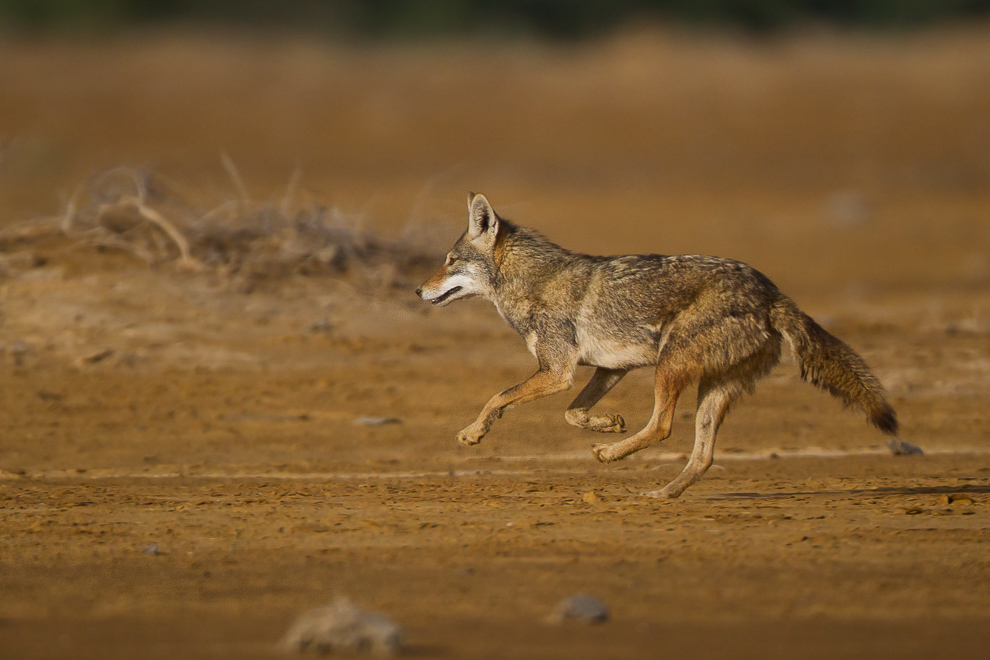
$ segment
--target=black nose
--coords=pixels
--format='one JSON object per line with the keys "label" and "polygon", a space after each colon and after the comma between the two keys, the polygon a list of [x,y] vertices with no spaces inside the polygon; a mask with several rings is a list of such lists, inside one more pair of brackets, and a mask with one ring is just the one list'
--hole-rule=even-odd
{"label": "black nose", "polygon": [[416,295],[422,298],[422,290],[421,288],[417,288],[415,291]]}

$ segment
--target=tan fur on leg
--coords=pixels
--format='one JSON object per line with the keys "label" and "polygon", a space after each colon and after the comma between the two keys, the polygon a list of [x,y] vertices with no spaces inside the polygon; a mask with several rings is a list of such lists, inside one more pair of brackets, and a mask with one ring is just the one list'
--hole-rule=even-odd
{"label": "tan fur on leg", "polygon": [[696,435],[694,447],[690,459],[681,473],[670,483],[661,490],[644,493],[647,497],[656,497],[675,498],[681,495],[683,491],[702,477],[712,464],[715,443],[717,432],[732,402],[740,394],[740,389],[703,380],[699,388],[699,401],[696,419]]}
{"label": "tan fur on leg", "polygon": [[683,371],[673,373],[662,366],[657,371],[657,377],[655,385],[655,407],[650,421],[645,428],[630,438],[611,444],[597,444],[591,448],[596,459],[603,463],[617,461],[635,452],[660,442],[670,436],[677,401],[682,389],[690,380],[689,375]]}
{"label": "tan fur on leg", "polygon": [[620,433],[625,431],[625,421],[620,415],[605,413],[597,415],[589,415],[589,410],[627,374],[628,370],[597,368],[591,379],[574,400],[565,412],[565,419],[569,424],[582,428],[600,432],[611,432]]}

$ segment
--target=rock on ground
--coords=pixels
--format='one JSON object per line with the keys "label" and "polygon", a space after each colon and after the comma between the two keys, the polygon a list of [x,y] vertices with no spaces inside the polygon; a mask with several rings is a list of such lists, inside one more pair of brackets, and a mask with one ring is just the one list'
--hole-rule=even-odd
{"label": "rock on ground", "polygon": [[889,438],[887,441],[888,446],[892,454],[896,456],[901,455],[924,455],[924,451],[919,447],[898,438]]}
{"label": "rock on ground", "polygon": [[362,610],[345,598],[338,598],[331,605],[310,610],[299,617],[281,640],[280,645],[285,651],[314,652],[325,654],[342,651],[372,653],[378,655],[395,655],[400,652],[402,640],[402,629],[384,614]]}
{"label": "rock on ground", "polygon": [[600,599],[584,594],[578,594],[564,599],[556,606],[548,620],[553,623],[561,623],[571,620],[586,624],[605,622],[609,616],[608,608]]}

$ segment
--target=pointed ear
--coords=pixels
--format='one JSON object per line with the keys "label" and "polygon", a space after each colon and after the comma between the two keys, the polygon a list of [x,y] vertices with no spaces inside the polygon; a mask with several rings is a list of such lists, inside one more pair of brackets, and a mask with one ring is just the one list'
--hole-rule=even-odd
{"label": "pointed ear", "polygon": [[493,241],[498,232],[498,218],[495,212],[484,195],[471,193],[468,198],[469,216],[469,224],[468,229],[469,235],[472,240],[484,239]]}

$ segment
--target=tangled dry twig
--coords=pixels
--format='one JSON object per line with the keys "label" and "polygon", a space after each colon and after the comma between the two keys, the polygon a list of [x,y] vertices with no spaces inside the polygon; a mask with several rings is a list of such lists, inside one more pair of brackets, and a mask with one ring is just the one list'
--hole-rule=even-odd
{"label": "tangled dry twig", "polygon": [[12,252],[11,248],[54,236],[67,237],[73,244],[125,251],[152,266],[171,265],[180,270],[195,272],[213,272],[248,290],[263,280],[276,280],[293,275],[335,275],[356,274],[383,284],[393,284],[418,266],[434,258],[430,250],[410,242],[390,240],[359,230],[359,219],[319,204],[297,205],[292,198],[298,185],[298,175],[294,175],[285,197],[276,203],[258,203],[248,200],[246,189],[228,157],[223,161],[238,189],[238,199],[225,201],[205,210],[187,202],[164,177],[137,168],[119,168],[96,174],[73,192],[61,217],[38,219],[0,230],[0,252]]}

